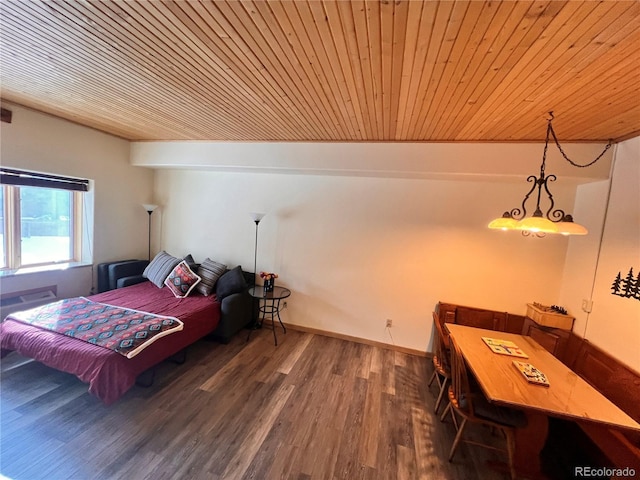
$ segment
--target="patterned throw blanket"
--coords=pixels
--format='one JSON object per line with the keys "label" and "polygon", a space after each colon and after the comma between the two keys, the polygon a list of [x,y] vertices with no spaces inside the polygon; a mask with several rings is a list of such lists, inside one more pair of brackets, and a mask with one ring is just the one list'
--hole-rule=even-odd
{"label": "patterned throw blanket", "polygon": [[12,319],[76,338],[117,352],[128,358],[132,358],[149,345],[160,338],[183,329],[183,324],[179,319],[95,302],[83,297],[77,297],[60,301],[10,315]]}

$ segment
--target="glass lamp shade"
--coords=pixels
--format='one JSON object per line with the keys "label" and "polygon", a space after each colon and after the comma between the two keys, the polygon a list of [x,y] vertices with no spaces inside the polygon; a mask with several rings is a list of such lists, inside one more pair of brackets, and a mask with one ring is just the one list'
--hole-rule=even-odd
{"label": "glass lamp shade", "polygon": [[152,204],[142,204],[143,208],[149,213],[151,213],[156,209],[158,208],[158,205]]}
{"label": "glass lamp shade", "polygon": [[585,227],[570,220],[569,221],[563,220],[557,224],[558,228],[558,233],[566,236],[571,235],[587,235],[588,231]]}
{"label": "glass lamp shade", "polygon": [[502,217],[497,218],[490,222],[487,228],[494,229],[500,229],[504,231],[516,229],[518,221],[513,218],[512,217],[509,212],[505,212]]}
{"label": "glass lamp shade", "polygon": [[253,212],[249,214],[251,215],[250,216],[255,223],[259,223],[261,220],[265,215],[265,213],[261,213]]}
{"label": "glass lamp shade", "polygon": [[525,230],[534,233],[558,233],[558,228],[557,224],[545,218],[536,216],[532,216],[523,219],[517,222],[516,229],[521,230]]}

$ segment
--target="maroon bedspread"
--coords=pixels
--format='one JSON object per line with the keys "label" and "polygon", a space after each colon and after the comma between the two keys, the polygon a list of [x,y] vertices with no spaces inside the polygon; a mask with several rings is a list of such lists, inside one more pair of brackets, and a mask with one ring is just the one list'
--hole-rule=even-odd
{"label": "maroon bedspread", "polygon": [[177,298],[166,288],[159,289],[149,281],[139,284],[91,296],[91,300],[178,318],[184,323],[184,330],[157,341],[133,358],[128,359],[117,353],[61,334],[11,320],[11,315],[0,324],[0,347],[3,352],[14,351],[56,369],[76,375],[81,380],[89,384],[89,392],[97,396],[106,404],[111,404],[133,386],[138,375],[156,364],[186,347],[214,330],[220,320],[220,305],[213,296],[207,297],[196,295],[185,298]]}

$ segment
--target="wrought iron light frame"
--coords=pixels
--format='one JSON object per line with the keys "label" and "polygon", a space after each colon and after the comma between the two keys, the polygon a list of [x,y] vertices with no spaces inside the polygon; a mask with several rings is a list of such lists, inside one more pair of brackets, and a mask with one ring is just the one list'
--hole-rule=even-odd
{"label": "wrought iron light frame", "polygon": [[[531,175],[527,178],[527,182],[532,183],[531,188],[524,197],[521,206],[504,212],[502,216],[494,220],[487,226],[492,229],[509,230],[519,230],[524,235],[534,235],[540,237],[544,236],[548,233],[567,235],[586,235],[589,231],[583,226],[574,222],[572,215],[561,209],[554,209],[555,202],[549,187],[550,182],[555,182],[558,178],[553,174],[546,174],[545,170],[549,141],[552,137],[558,149],[562,155],[570,164],[579,168],[589,167],[598,161],[609,149],[613,143],[610,139],[602,152],[592,161],[583,165],[577,163],[568,158],[561,146],[553,129],[552,122],[554,118],[553,112],[549,112],[549,116],[542,160],[539,176]],[[535,191],[536,199],[535,209],[532,215],[527,218],[527,203]],[[541,207],[543,190],[547,197],[548,207],[544,213]]]}

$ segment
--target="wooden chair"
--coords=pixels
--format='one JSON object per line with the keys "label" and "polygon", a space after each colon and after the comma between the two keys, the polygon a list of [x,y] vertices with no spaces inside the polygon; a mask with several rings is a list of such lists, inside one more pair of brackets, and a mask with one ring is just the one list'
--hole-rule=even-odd
{"label": "wooden chair", "polygon": [[428,384],[429,388],[436,378],[439,389],[439,392],[434,411],[437,413],[451,379],[451,374],[449,362],[449,353],[445,343],[446,336],[444,332],[437,313],[433,312],[434,323],[436,328],[434,336],[434,341],[435,351],[433,357],[433,363],[434,371]]}
{"label": "wooden chair", "polygon": [[[513,461],[515,445],[515,428],[525,427],[527,422],[523,412],[507,408],[497,407],[488,402],[481,391],[475,391],[471,389],[464,359],[458,347],[453,338],[449,337],[451,356],[451,385],[448,391],[449,406],[443,413],[442,418],[446,416],[447,410],[451,410],[453,415],[458,414],[462,419],[449,454],[449,461],[452,460],[458,446],[461,441],[507,453],[510,472],[512,480],[516,478]],[[506,450],[478,442],[469,440],[463,438],[463,433],[468,422],[484,424],[502,432],[506,439]]]}

